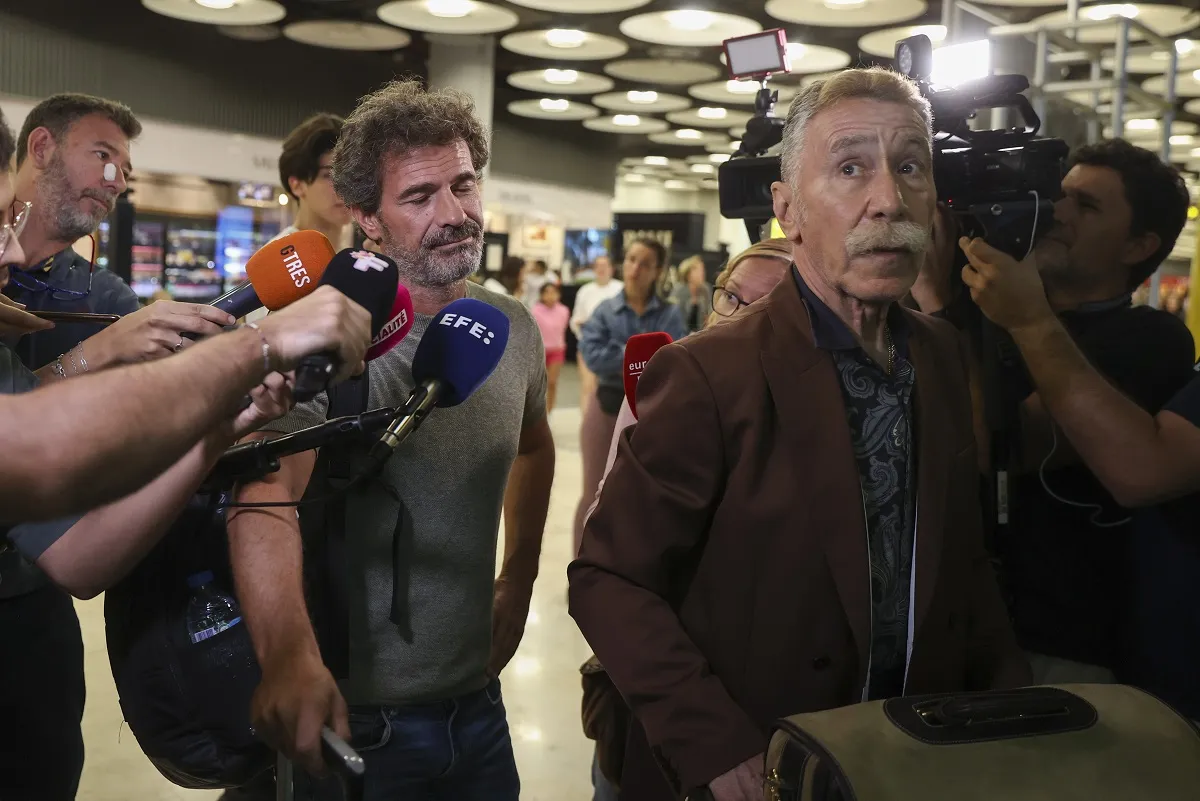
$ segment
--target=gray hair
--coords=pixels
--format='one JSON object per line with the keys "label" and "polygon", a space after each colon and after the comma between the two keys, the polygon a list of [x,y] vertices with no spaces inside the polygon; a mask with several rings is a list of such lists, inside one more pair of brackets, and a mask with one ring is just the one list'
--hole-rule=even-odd
{"label": "gray hair", "polygon": [[793,186],[798,173],[806,128],[816,114],[844,100],[860,98],[907,105],[918,114],[927,129],[932,143],[932,111],[929,103],[921,94],[916,84],[905,76],[884,68],[873,67],[858,69],[847,69],[827,79],[814,82],[804,89],[793,101],[786,120],[782,139],[781,168],[783,180]]}

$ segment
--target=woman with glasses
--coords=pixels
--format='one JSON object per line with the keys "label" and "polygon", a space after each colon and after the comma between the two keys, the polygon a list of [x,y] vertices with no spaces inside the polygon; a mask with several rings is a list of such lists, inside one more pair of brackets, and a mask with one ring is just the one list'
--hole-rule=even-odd
{"label": "woman with glasses", "polygon": [[[792,261],[791,243],[787,239],[779,238],[760,241],[731,258],[716,279],[712,294],[712,310],[704,322],[704,328],[724,324],[740,318],[758,301],[770,293],[787,274]],[[623,751],[623,742],[598,743],[592,770],[594,793],[593,801],[618,801],[619,792],[615,783],[619,780],[619,775],[607,776],[601,768],[602,762],[612,771],[612,762],[607,758],[601,759],[600,750]],[[618,415],[604,471],[605,478],[614,463],[621,433],[636,421],[628,402],[624,400]],[[623,703],[613,687],[608,703]],[[594,495],[597,500],[605,482],[602,477]],[[595,504],[594,500],[588,511],[589,516]]]}

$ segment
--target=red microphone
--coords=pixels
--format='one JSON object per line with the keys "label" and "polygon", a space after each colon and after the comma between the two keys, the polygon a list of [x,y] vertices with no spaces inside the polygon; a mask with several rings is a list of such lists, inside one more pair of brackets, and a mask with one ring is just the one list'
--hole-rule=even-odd
{"label": "red microphone", "polygon": [[389,351],[406,337],[413,325],[413,303],[409,292],[404,285],[398,283],[395,300],[388,320],[380,330],[373,340],[366,354],[366,360],[371,361]]}
{"label": "red microphone", "polygon": [[636,390],[637,384],[648,362],[655,352],[673,341],[671,336],[664,332],[652,332],[631,336],[626,343],[624,354],[624,368],[623,372],[625,396],[636,419],[637,415],[636,404]]}

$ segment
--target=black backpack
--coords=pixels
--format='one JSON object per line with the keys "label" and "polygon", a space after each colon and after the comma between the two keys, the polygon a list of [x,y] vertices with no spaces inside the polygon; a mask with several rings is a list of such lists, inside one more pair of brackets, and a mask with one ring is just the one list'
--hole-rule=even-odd
{"label": "black backpack", "polygon": [[[253,734],[249,718],[251,698],[262,677],[245,621],[194,645],[187,634],[186,615],[191,593],[187,577],[208,569],[215,576],[209,587],[236,599],[228,551],[223,494],[198,494],[149,555],[122,581],[106,592],[104,608],[109,659],[124,718],[144,753],[166,778],[181,787],[204,789],[239,787],[275,765],[275,754]],[[345,557],[345,504],[342,496],[301,506],[306,595],[324,660],[336,677],[347,676],[348,654]],[[322,447],[304,499],[323,497],[347,485],[360,444],[352,443]],[[330,390],[328,418],[360,414],[367,409],[369,387],[366,373]]]}

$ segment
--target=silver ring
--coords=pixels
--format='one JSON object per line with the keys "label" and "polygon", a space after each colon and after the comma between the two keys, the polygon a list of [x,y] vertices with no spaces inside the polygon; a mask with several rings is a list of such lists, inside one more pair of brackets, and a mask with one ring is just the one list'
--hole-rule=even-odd
{"label": "silver ring", "polygon": [[184,339],[182,334],[178,343],[173,350],[177,352],[181,351],[184,345]]}

